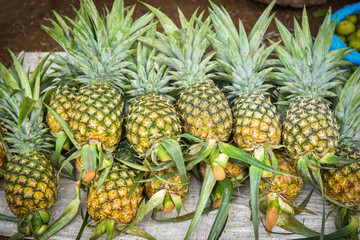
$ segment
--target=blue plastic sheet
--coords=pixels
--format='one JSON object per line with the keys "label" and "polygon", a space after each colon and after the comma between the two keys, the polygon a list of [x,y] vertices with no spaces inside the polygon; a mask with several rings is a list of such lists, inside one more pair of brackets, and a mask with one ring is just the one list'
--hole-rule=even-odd
{"label": "blue plastic sheet", "polygon": [[[336,17],[336,24],[337,24],[348,16],[352,14],[360,14],[360,2],[350,5],[348,5],[332,14],[331,22],[335,20]],[[330,50],[333,50],[346,47],[346,45],[341,39],[334,35],[333,37],[333,41],[331,45]],[[347,60],[359,66],[360,66],[360,53],[356,51],[354,51],[346,57],[344,58]]]}

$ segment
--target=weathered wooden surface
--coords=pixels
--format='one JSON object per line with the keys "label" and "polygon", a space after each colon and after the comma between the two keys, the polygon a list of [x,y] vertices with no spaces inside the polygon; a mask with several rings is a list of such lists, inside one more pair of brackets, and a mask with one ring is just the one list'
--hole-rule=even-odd
{"label": "weathered wooden surface", "polygon": [[[230,211],[229,220],[221,239],[254,239],[252,224],[250,220],[250,215],[249,202],[250,196],[249,181],[247,180],[238,190],[234,190],[234,194],[240,196],[231,204]],[[145,230],[157,239],[167,239],[178,240],[183,239],[189,226],[190,221],[174,223],[158,223],[150,218],[152,217],[148,216],[137,225]],[[58,218],[69,203],[75,196],[75,186],[73,181],[66,179],[61,179],[59,188],[58,201],[52,209],[52,221]],[[322,211],[321,200],[321,195],[315,191],[308,206],[308,208],[318,215],[311,215],[302,213],[296,217],[301,222],[310,227],[316,231],[320,231],[321,227],[321,215]],[[202,216],[190,239],[206,239],[216,215],[216,211],[214,211]],[[62,230],[50,239],[75,239],[82,222],[80,214],[79,213],[72,222]],[[201,187],[201,183],[192,175],[190,192],[184,203],[187,211],[189,212],[195,209],[198,196]],[[10,236],[17,232],[17,227],[16,223],[9,222],[0,220],[0,235]],[[31,67],[35,66],[45,54],[43,53],[27,53],[24,64]],[[274,234],[269,238],[261,225],[260,227],[260,239],[265,239],[269,240],[276,239],[294,239],[302,236],[297,235],[280,235]],[[7,206],[4,194],[3,182],[1,179],[0,184],[0,213],[13,216]],[[296,201],[296,205],[300,204],[310,191],[312,187],[305,185],[301,194]],[[326,234],[335,230],[334,221],[334,215],[331,215],[326,223]],[[82,239],[89,239],[92,229],[87,227],[84,233]],[[121,235],[115,239],[139,239],[139,238],[126,235]],[[285,233],[285,231],[276,226],[272,231]],[[330,212],[333,208],[327,204],[326,207],[326,212]],[[86,209],[86,204],[84,201],[81,208]],[[82,191],[82,198],[85,199],[85,195]],[[174,212],[168,217],[175,216]],[[181,214],[187,213],[184,209]]]}

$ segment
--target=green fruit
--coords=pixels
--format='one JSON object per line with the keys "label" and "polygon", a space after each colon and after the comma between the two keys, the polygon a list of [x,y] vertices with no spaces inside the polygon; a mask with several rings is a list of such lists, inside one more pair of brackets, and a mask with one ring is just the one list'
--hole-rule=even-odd
{"label": "green fruit", "polygon": [[346,20],[344,20],[340,22],[336,27],[336,32],[341,35],[346,35],[346,36],[354,32],[355,31],[355,27],[354,23],[350,22]]}
{"label": "green fruit", "polygon": [[356,24],[356,29],[360,29],[360,22]]}
{"label": "green fruit", "polygon": [[353,14],[349,15],[346,19],[346,20],[355,24],[358,22],[358,17],[356,16],[358,15]]}
{"label": "green fruit", "polygon": [[347,36],[347,41],[349,42],[356,38],[356,32],[355,32],[351,33],[351,34]]}
{"label": "green fruit", "polygon": [[349,45],[350,47],[355,49],[358,50],[360,49],[360,40],[355,38],[354,40],[353,38],[353,40],[349,42]]}
{"label": "green fruit", "polygon": [[360,39],[360,29],[358,29],[355,33],[355,37],[358,39]]}

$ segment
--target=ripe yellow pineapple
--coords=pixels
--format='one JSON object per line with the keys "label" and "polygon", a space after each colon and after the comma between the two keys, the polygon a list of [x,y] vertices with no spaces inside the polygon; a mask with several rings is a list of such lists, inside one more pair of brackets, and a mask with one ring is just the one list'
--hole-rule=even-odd
{"label": "ripe yellow pineapple", "polygon": [[[115,0],[111,11],[106,11],[104,17],[99,14],[92,0],[83,0],[75,21],[69,19],[70,26],[66,25],[64,20],[55,12],[55,17],[60,24],[53,22],[54,28],[42,26],[47,32],[68,54],[64,57],[55,54],[55,62],[59,67],[56,73],[56,77],[69,79],[82,85],[72,101],[68,123],[81,154],[85,172],[84,176],[95,176],[95,171],[100,168],[103,163],[102,158],[98,161],[94,153],[99,151],[112,152],[119,141],[122,131],[124,96],[122,88],[127,76],[132,74],[131,68],[134,64],[128,59],[132,53],[131,48],[138,37],[149,29],[145,25],[154,17],[150,14],[146,14],[133,23],[132,16],[135,7],[127,10],[124,6],[123,0]],[[70,28],[72,35],[67,34]]]}
{"label": "ripe yellow pineapple", "polygon": [[[214,75],[211,71],[216,67],[216,63],[210,60],[215,54],[214,52],[206,53],[209,43],[206,36],[206,32],[209,28],[210,22],[209,18],[200,26],[195,23],[196,11],[188,22],[185,18],[179,18],[183,29],[179,29],[166,15],[149,5],[145,4],[150,10],[156,14],[164,28],[165,32],[164,38],[160,38],[155,41],[149,37],[140,37],[139,40],[157,49],[164,54],[155,58],[157,62],[167,65],[173,69],[170,73],[171,77],[175,81],[174,85],[181,90],[177,102],[177,108],[184,127],[184,131],[203,140],[213,139],[222,141],[226,141],[229,137],[231,132],[233,121],[230,107],[224,95],[211,79]],[[183,13],[179,9],[179,15],[183,17]]]}
{"label": "ripe yellow pineapple", "polygon": [[98,183],[100,175],[98,173],[91,183],[87,201],[88,214],[96,221],[110,220],[114,220],[117,222],[126,224],[131,222],[134,218],[143,196],[142,197],[143,188],[142,184],[138,184],[131,196],[129,194],[131,189],[135,183],[136,171],[130,169],[124,165],[114,163],[107,177],[101,187],[98,190]]}
{"label": "ripe yellow pineapple", "polygon": [[[9,150],[12,154],[12,158],[8,160],[4,180],[5,197],[9,207],[14,214],[19,217],[18,232],[18,236],[23,237],[29,235],[38,235],[44,233],[47,228],[51,215],[50,209],[57,200],[57,189],[58,191],[57,178],[54,169],[47,156],[50,152],[53,145],[51,136],[43,121],[44,115],[42,103],[40,96],[40,82],[43,77],[41,73],[49,65],[43,66],[48,56],[35,68],[34,75],[27,75],[20,63],[10,50],[14,63],[14,71],[8,72],[5,67],[1,64],[2,70],[0,74],[2,81],[2,86],[1,93],[3,97],[0,103],[1,120],[5,123],[2,127],[4,131],[3,139],[10,148]],[[30,79],[36,79],[36,81],[30,81]],[[22,89],[24,91],[14,91],[16,90]]]}
{"label": "ripe yellow pineapple", "polygon": [[273,176],[264,176],[260,182],[259,188],[260,192],[260,196],[265,191],[265,199],[259,201],[266,201],[266,215],[265,226],[270,236],[270,232],[277,222],[278,216],[284,212],[290,214],[294,214],[294,209],[292,204],[300,193],[303,184],[303,180],[299,177],[292,177],[297,176],[297,172],[295,167],[294,162],[287,154],[281,151],[275,151],[275,155],[278,163],[278,170],[293,176],[288,176],[276,174],[272,181]]}
{"label": "ripe yellow pineapple", "polygon": [[[142,159],[152,159],[155,152],[157,157],[163,162],[172,160],[170,155],[166,150],[162,153],[158,151],[162,141],[165,139],[169,139],[181,134],[181,126],[179,117],[171,100],[175,100],[168,94],[175,89],[169,86],[169,78],[167,66],[158,64],[152,59],[158,54],[156,50],[144,45],[143,47],[139,42],[137,50],[137,69],[135,77],[127,87],[127,92],[130,96],[129,109],[126,120],[126,128],[127,138],[131,146]],[[162,176],[166,173],[174,173],[174,175],[165,179],[173,184],[166,183],[160,180],[151,181],[146,183],[146,192],[149,198],[155,193],[163,189],[168,189],[168,195],[174,195],[181,196],[182,201],[187,194],[189,186],[189,175],[185,168],[185,163],[182,161],[181,166],[176,162],[177,168],[173,167],[154,173],[158,176]],[[171,201],[167,201],[169,206],[166,210],[170,211],[174,205]],[[154,36],[155,27],[147,33],[147,36]],[[180,166],[185,174],[182,177],[177,171]],[[181,184],[181,177],[184,185],[179,186],[174,184]],[[182,155],[181,148],[177,154]],[[148,177],[155,177],[150,174]]]}
{"label": "ripe yellow pineapple", "polygon": [[322,169],[323,185],[325,194],[337,201],[338,203],[360,210],[360,138],[360,126],[355,119],[359,119],[360,115],[360,99],[359,95],[360,87],[360,69],[358,68],[347,81],[340,94],[338,102],[335,109],[335,115],[339,124],[340,140],[340,147],[337,148],[335,154],[348,160],[349,164],[343,164],[327,165],[328,169]]}
{"label": "ripe yellow pineapple", "polygon": [[282,65],[278,72],[274,73],[272,77],[283,85],[280,90],[286,97],[286,103],[289,104],[283,124],[283,142],[289,154],[297,161],[307,155],[316,162],[327,153],[334,154],[338,145],[339,137],[338,125],[330,105],[328,98],[335,95],[331,90],[342,83],[336,79],[338,71],[333,71],[336,64],[346,56],[346,49],[340,49],[329,52],[335,27],[335,22],[331,23],[331,14],[328,13],[318,33],[316,38],[313,42],[309,27],[306,10],[304,8],[302,20],[302,27],[295,21],[296,36],[292,36],[291,34],[280,21],[276,21],[278,28],[283,40],[284,46],[279,45],[275,48]]}

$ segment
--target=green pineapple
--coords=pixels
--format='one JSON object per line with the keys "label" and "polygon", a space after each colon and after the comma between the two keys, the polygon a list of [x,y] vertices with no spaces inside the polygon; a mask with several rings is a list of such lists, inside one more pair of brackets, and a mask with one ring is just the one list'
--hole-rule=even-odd
{"label": "green pineapple", "polygon": [[43,233],[49,227],[48,223],[51,216],[50,209],[56,201],[58,189],[57,178],[54,169],[47,156],[53,147],[53,141],[50,134],[43,121],[44,113],[42,110],[42,99],[40,96],[40,84],[45,77],[42,73],[45,73],[49,66],[43,64],[47,60],[47,56],[36,68],[33,75],[26,74],[21,64],[12,52],[10,52],[14,61],[14,66],[10,73],[1,63],[1,95],[3,96],[0,100],[0,115],[1,119],[4,123],[2,127],[4,131],[3,141],[10,147],[8,150],[8,163],[6,167],[4,186],[6,199],[9,207],[14,214],[20,218],[18,228],[19,232],[16,236],[24,237],[26,235],[32,235],[36,236]]}
{"label": "green pineapple", "polygon": [[273,77],[283,85],[280,89],[281,93],[285,95],[288,108],[283,124],[283,142],[288,153],[297,161],[307,155],[309,156],[316,162],[327,153],[334,154],[337,148],[339,139],[339,133],[337,123],[334,115],[330,108],[330,102],[327,98],[337,96],[332,91],[332,89],[342,83],[335,78],[340,72],[334,68],[339,61],[347,54],[345,49],[336,50],[329,52],[330,47],[335,26],[335,22],[330,23],[330,13],[328,13],[322,25],[314,42],[311,37],[306,10],[304,9],[302,21],[302,29],[296,20],[294,24],[295,34],[295,38],[291,34],[280,21],[276,21],[278,28],[283,40],[284,46],[277,45],[276,50],[282,65],[277,73],[273,73]]}
{"label": "green pineapple", "polygon": [[[132,16],[135,7],[125,8],[122,0],[115,0],[111,11],[106,10],[104,16],[100,16],[92,0],[83,0],[75,21],[65,18],[71,25],[67,26],[65,22],[58,14],[54,13],[58,23],[52,21],[54,28],[43,26],[47,33],[56,40],[67,53],[65,57],[55,55],[55,63],[60,66],[56,71],[56,77],[68,79],[72,83],[80,83],[81,87],[72,100],[68,123],[70,129],[76,141],[82,152],[82,160],[84,167],[86,179],[90,179],[95,176],[95,170],[101,167],[104,162],[97,162],[96,157],[93,153],[99,151],[112,152],[115,148],[120,139],[122,131],[124,96],[122,89],[124,82],[128,80],[127,76],[132,74],[131,67],[132,63],[128,57],[134,52],[131,48],[136,39],[149,29],[145,25],[154,17],[150,14],[146,14],[133,23]],[[57,105],[65,106],[71,98]]]}

